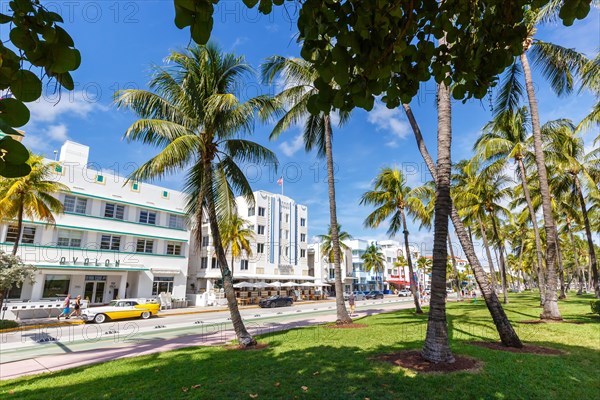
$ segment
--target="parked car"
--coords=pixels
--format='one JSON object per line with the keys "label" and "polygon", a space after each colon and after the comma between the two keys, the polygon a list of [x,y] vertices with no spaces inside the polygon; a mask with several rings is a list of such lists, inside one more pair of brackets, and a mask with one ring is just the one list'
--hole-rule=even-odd
{"label": "parked car", "polygon": [[412,295],[411,291],[407,289],[403,289],[399,291],[398,294],[399,297],[408,297]]}
{"label": "parked car", "polygon": [[371,291],[365,296],[367,300],[368,299],[382,299],[384,298],[384,294],[380,291]]}
{"label": "parked car", "polygon": [[102,323],[109,319],[114,320],[128,318],[138,318],[147,319],[157,314],[160,308],[160,304],[156,303],[144,303],[138,299],[122,299],[111,301],[108,306],[86,308],[81,311],[81,317],[85,322],[92,321],[96,323]]}
{"label": "parked car", "polygon": [[[361,291],[354,291],[353,293],[356,301],[363,300],[365,299],[365,294]],[[350,294],[348,293],[344,293],[344,300],[348,300]]]}
{"label": "parked car", "polygon": [[265,299],[261,299],[259,302],[259,306],[262,308],[271,308],[287,306],[292,306],[294,300],[290,297],[275,295],[269,297]]}

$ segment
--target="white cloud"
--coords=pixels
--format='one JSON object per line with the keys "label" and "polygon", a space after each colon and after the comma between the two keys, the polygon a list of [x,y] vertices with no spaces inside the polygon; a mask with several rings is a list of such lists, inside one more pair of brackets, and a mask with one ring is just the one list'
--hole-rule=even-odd
{"label": "white cloud", "polygon": [[234,49],[248,42],[249,40],[249,38],[245,36],[241,36],[243,37],[237,37],[231,47]]}
{"label": "white cloud", "polygon": [[83,92],[74,92],[64,95],[58,102],[48,100],[43,97],[36,101],[27,104],[31,114],[31,118],[28,125],[44,122],[54,122],[60,117],[64,115],[73,115],[84,118],[96,108],[105,109],[107,108],[98,103],[87,101]]}
{"label": "white cloud", "polygon": [[367,119],[371,124],[375,125],[377,130],[389,131],[394,137],[386,143],[386,146],[391,147],[398,147],[397,139],[403,139],[407,137],[410,132],[410,126],[404,119],[400,108],[389,109],[384,105],[380,103],[376,103],[373,109],[368,114]]}
{"label": "white cloud", "polygon": [[291,141],[287,141],[280,143],[279,147],[286,156],[290,157],[294,155],[298,151],[304,147],[304,142],[302,133],[300,133]]}
{"label": "white cloud", "polygon": [[45,133],[47,137],[48,137],[53,140],[58,141],[64,141],[68,139],[67,131],[67,127],[63,124],[58,124],[60,125],[53,125],[48,128]]}

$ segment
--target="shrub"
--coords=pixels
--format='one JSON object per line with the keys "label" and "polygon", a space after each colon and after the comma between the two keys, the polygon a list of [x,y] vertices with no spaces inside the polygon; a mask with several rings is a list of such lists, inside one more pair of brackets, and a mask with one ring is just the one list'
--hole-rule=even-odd
{"label": "shrub", "polygon": [[592,312],[596,314],[600,315],[600,300],[595,300],[590,302]]}
{"label": "shrub", "polygon": [[4,329],[15,328],[19,326],[19,325],[16,321],[10,320],[0,320],[0,330]]}

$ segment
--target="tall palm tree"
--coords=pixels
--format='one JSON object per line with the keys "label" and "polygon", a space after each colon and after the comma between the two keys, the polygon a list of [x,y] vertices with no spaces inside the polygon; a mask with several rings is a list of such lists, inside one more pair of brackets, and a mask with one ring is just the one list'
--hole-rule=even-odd
{"label": "tall palm tree", "polygon": [[[280,76],[284,78],[285,88],[275,98],[279,104],[289,108],[277,122],[270,136],[271,139],[276,139],[280,134],[291,126],[304,121],[304,140],[306,152],[316,149],[319,157],[326,159],[328,182],[331,236],[334,257],[337,324],[344,324],[353,323],[346,309],[343,294],[343,284],[341,274],[341,255],[336,206],[332,140],[333,132],[330,113],[321,112],[314,114],[309,112],[311,97],[318,93],[318,89],[313,85],[318,75],[316,68],[310,63],[302,59],[277,56],[271,56],[262,66],[262,75],[265,82],[270,84]],[[340,124],[346,122],[349,117],[349,113],[340,113]]]}
{"label": "tall palm tree", "polygon": [[[372,243],[361,256],[362,261],[363,260],[365,271],[374,272],[376,276],[376,278],[379,278],[379,274],[384,271],[385,261],[385,257],[380,248],[374,243]],[[382,284],[380,283],[380,289]],[[379,279],[377,279],[379,283]]]}
{"label": "tall palm tree", "polygon": [[539,180],[543,214],[546,233],[546,263],[547,277],[545,283],[546,288],[541,319],[562,320],[558,305],[556,290],[556,269],[557,247],[555,231],[556,227],[551,208],[551,197],[542,140],[542,135],[537,100],[528,55],[533,59],[533,64],[540,69],[543,75],[549,80],[551,88],[559,95],[570,94],[574,87],[574,76],[581,74],[589,63],[586,57],[574,50],[562,47],[555,44],[544,42],[535,37],[538,25],[544,22],[556,20],[562,1],[552,1],[540,9],[529,11],[527,17],[528,38],[523,42],[523,51],[518,58],[520,62],[520,67],[516,58],[512,67],[508,71],[501,85],[501,91],[495,108],[498,113],[510,108],[516,108],[520,101],[523,94],[523,87],[519,80],[522,73],[524,77],[526,90],[531,116],[534,152]]}
{"label": "tall palm tree", "polygon": [[593,150],[590,155],[585,155],[583,140],[575,131],[575,127],[569,120],[557,120],[544,125],[543,130],[548,161],[553,167],[565,172],[565,174],[558,174],[555,183],[558,191],[569,192],[578,200],[588,242],[588,248],[592,272],[594,289],[596,297],[600,298],[600,288],[598,284],[598,268],[588,211],[583,188],[582,180],[588,187],[590,192],[598,192],[600,183],[600,152]]}
{"label": "tall palm tree", "polygon": [[58,164],[54,162],[45,162],[43,156],[31,154],[27,162],[32,171],[27,175],[19,178],[8,178],[0,177],[0,220],[7,221],[17,219],[17,234],[11,255],[16,255],[23,229],[23,220],[25,216],[29,218],[44,221],[51,224],[55,223],[54,215],[63,213],[63,204],[53,196],[60,192],[67,192],[71,190],[65,185],[56,181],[54,172]]}
{"label": "tall palm tree", "polygon": [[[463,223],[455,205],[452,205],[450,218],[451,217],[456,233],[466,257],[473,271],[474,276],[491,315],[502,342],[505,346],[516,347],[518,348],[522,347],[522,343],[507,316],[495,292],[488,282],[485,273],[477,256],[470,232]],[[437,178],[437,168],[433,159],[428,150],[419,126],[409,104],[403,104],[403,108],[413,131],[418,148],[432,177]]]}
{"label": "tall palm tree", "polygon": [[[478,138],[474,146],[477,153],[484,161],[493,163],[503,168],[511,157],[518,166],[517,174],[520,178],[524,197],[529,210],[530,220],[534,231],[538,276],[543,276],[543,256],[541,240],[536,216],[531,199],[531,195],[527,183],[527,174],[524,162],[524,158],[530,154],[529,148],[531,144],[527,134],[531,124],[530,116],[525,106],[518,109],[509,108],[500,112],[484,127],[482,135]],[[540,293],[542,300],[544,294]]]}
{"label": "tall palm tree", "polygon": [[225,252],[231,251],[231,270],[233,275],[235,258],[240,258],[244,253],[249,257],[252,257],[251,242],[255,236],[254,231],[248,228],[249,221],[248,221],[241,217],[236,213],[231,213],[226,218],[219,220],[219,228],[223,245]]}
{"label": "tall palm tree", "polygon": [[406,183],[405,177],[398,168],[383,167],[375,179],[374,184],[374,190],[366,192],[361,196],[360,205],[372,205],[377,208],[365,218],[364,227],[376,228],[385,220],[390,218],[390,223],[387,234],[393,238],[402,228],[404,238],[405,252],[410,274],[409,282],[417,314],[423,313],[419,303],[419,297],[414,280],[414,274],[409,245],[409,232],[407,226],[405,209],[413,218],[424,219],[430,218],[426,213],[425,205],[412,189]]}
{"label": "tall palm tree", "polygon": [[255,202],[252,190],[238,163],[247,162],[261,163],[266,162],[277,163],[276,156],[269,150],[251,141],[241,138],[242,133],[252,133],[256,111],[269,109],[272,103],[266,96],[260,96],[242,103],[236,96],[235,88],[242,87],[244,76],[252,71],[242,57],[237,57],[233,54],[224,54],[215,46],[210,44],[206,46],[194,46],[184,51],[174,51],[166,59],[167,67],[154,67],[154,73],[149,84],[150,90],[126,90],[116,93],[116,105],[134,111],[140,118],[129,127],[125,135],[127,141],[139,141],[159,148],[160,152],[133,172],[129,178],[137,181],[159,179],[175,171],[184,170],[186,174],[185,190],[188,194],[187,212],[197,226],[201,226],[203,209],[207,215],[233,326],[241,346],[249,346],[257,343],[247,330],[239,313],[233,287],[231,274],[219,229],[218,220],[223,219],[235,211],[235,192],[240,193],[251,206]]}

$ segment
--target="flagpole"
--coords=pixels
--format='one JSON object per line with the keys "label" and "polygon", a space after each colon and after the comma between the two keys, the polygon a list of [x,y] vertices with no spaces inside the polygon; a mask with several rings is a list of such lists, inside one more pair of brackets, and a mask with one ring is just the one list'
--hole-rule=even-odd
{"label": "flagpole", "polygon": [[284,194],[284,180],[282,175],[281,180],[282,181],[281,188],[281,193],[283,197]]}

